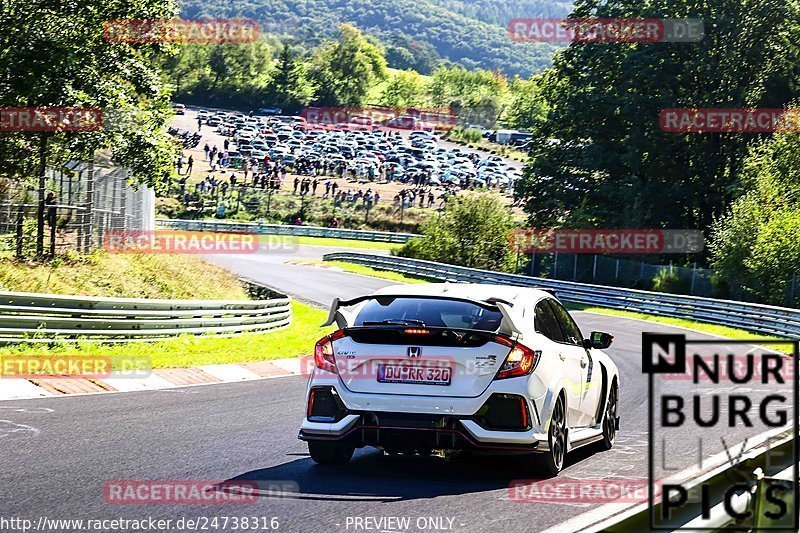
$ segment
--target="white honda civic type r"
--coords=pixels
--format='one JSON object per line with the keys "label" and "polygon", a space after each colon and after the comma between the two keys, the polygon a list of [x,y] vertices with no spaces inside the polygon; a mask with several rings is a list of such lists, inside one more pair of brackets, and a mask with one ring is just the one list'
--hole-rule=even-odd
{"label": "white honda civic type r", "polygon": [[605,449],[612,447],[618,427],[619,374],[614,361],[600,350],[611,345],[611,335],[594,331],[586,340],[567,311],[552,294],[538,289],[494,285],[445,283],[389,286],[367,296],[345,301],[334,300],[326,325],[337,324],[339,329],[317,342],[306,397],[306,412],[298,438],[307,441],[311,458],[319,464],[343,464],[349,461],[356,447],[372,446],[389,453],[428,454],[471,453],[514,454],[544,473],[554,475],[561,471],[568,451],[596,442]]}

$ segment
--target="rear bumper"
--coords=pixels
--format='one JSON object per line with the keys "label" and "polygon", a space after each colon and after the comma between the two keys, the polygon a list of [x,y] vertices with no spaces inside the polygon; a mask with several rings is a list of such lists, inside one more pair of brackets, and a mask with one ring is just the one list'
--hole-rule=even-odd
{"label": "rear bumper", "polygon": [[354,412],[345,409],[338,420],[325,422],[304,420],[298,437],[302,440],[338,441],[356,447],[372,446],[388,450],[406,451],[431,450],[475,450],[501,452],[539,452],[548,450],[547,438],[532,427],[523,429],[503,430],[485,428],[486,420],[475,416],[389,412],[362,411]]}
{"label": "rear bumper", "polygon": [[305,441],[315,440],[340,442],[358,448],[366,446],[398,451],[441,450],[474,450],[520,452],[538,452],[547,450],[546,442],[533,438],[533,431],[522,433],[513,431],[513,438],[504,440],[503,435],[511,432],[492,431],[491,441],[478,440],[477,436],[466,427],[470,422],[485,432],[481,427],[470,421],[456,421],[447,427],[416,427],[409,425],[377,424],[368,420],[373,417],[372,413],[363,415],[347,415],[353,418],[342,420],[344,427],[341,433],[315,432],[313,428],[302,428],[298,437]]}

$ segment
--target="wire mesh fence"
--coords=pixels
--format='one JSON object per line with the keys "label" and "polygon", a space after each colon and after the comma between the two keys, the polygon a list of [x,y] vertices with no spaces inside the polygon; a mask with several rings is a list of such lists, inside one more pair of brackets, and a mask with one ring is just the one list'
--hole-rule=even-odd
{"label": "wire mesh fence", "polygon": [[[519,272],[539,277],[588,283],[707,297],[726,298],[749,301],[753,299],[743,287],[720,283],[712,269],[674,264],[653,263],[643,260],[627,259],[606,255],[554,253],[541,253],[523,257],[516,263]],[[796,276],[786,283],[785,294],[782,305],[797,307],[800,302],[800,289]]]}
{"label": "wire mesh fence", "polygon": [[39,253],[37,235],[41,223],[44,235],[43,250],[50,256],[71,249],[84,254],[103,247],[105,235],[112,230],[153,230],[155,225],[155,198],[152,190],[144,186],[135,187],[128,182],[128,169],[79,161],[70,161],[63,164],[49,167],[45,175],[44,205],[40,205],[38,184],[31,181],[8,179],[0,179],[0,245],[5,251],[12,250],[17,257],[26,257]]}

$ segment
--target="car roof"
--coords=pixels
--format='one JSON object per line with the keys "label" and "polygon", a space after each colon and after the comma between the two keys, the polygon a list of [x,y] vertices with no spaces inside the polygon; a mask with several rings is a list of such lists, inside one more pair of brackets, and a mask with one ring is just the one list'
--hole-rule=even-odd
{"label": "car roof", "polygon": [[459,298],[482,301],[488,301],[492,299],[500,299],[513,303],[517,300],[524,300],[531,303],[545,297],[553,297],[550,293],[540,289],[505,285],[460,283],[430,283],[426,284],[413,284],[391,285],[377,290],[372,294],[377,295],[386,294],[416,296],[439,296]]}

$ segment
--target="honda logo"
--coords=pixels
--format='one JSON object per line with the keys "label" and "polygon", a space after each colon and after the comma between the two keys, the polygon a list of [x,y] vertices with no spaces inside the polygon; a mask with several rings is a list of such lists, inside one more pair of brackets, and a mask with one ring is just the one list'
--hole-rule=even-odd
{"label": "honda logo", "polygon": [[421,357],[421,347],[408,347],[407,352],[407,357],[412,358],[417,358]]}

